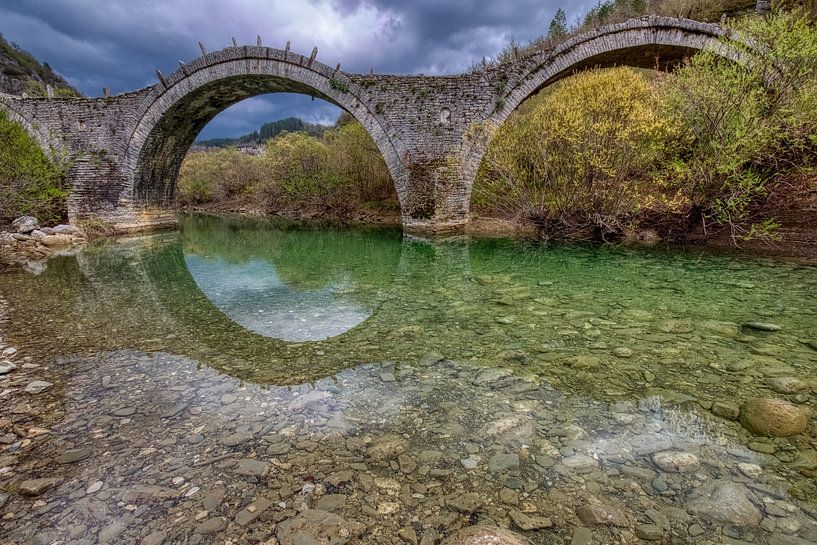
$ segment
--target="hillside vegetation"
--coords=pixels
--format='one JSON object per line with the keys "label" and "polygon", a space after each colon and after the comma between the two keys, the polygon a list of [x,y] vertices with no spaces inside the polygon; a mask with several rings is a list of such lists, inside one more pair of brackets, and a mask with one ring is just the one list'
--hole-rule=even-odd
{"label": "hillside vegetation", "polygon": [[29,53],[15,44],[8,42],[0,33],[0,92],[10,94],[37,96],[46,96],[46,85],[52,85],[56,97],[80,96],[78,92],[69,85],[62,76],[54,72],[48,63],[41,63]]}

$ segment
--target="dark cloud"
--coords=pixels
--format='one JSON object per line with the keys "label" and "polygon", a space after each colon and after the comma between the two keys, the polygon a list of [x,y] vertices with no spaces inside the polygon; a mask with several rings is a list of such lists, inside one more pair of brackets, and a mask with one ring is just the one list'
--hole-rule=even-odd
{"label": "dark cloud", "polygon": [[[485,57],[493,56],[512,39],[523,43],[545,33],[551,18],[563,0],[470,1],[466,0],[312,0],[297,2],[290,0],[137,0],[0,0],[0,32],[63,74],[70,83],[89,96],[99,95],[104,86],[121,93],[154,84],[157,67],[168,74],[176,69],[179,60],[190,60],[199,54],[197,42],[202,41],[212,50],[228,45],[233,35],[242,43],[254,43],[258,33],[266,44],[280,47],[290,39],[294,50],[308,53],[315,44],[319,49],[319,58],[328,64],[343,63],[344,70],[362,72],[443,74],[462,71]],[[263,122],[293,115],[312,121],[330,121],[339,114],[336,107],[321,101],[292,95],[261,96],[235,105],[214,119],[201,136],[233,136],[254,130]],[[587,10],[594,2],[579,2],[566,6],[570,18]]]}

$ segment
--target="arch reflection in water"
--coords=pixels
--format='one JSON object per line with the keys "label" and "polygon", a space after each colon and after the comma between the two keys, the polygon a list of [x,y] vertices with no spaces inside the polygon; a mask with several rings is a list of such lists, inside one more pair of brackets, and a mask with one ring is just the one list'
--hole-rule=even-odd
{"label": "arch reflection in water", "polygon": [[[183,220],[183,246],[185,263],[198,288],[217,308],[239,325],[263,336],[288,341],[320,341],[339,335],[359,325],[371,317],[382,298],[379,282],[371,283],[364,272],[367,267],[366,248],[350,241],[354,249],[339,243],[339,237],[327,235],[326,231],[315,231],[313,236],[283,230],[271,231],[263,225],[248,225],[246,221],[235,224],[232,229],[224,230],[223,225],[214,227],[209,217],[191,217]],[[311,240],[311,244],[303,245],[304,238]]]}
{"label": "arch reflection in water", "polygon": [[204,295],[231,319],[247,329],[264,336],[289,341],[308,341],[323,340],[340,334],[358,325],[371,316],[372,310],[345,298],[343,293],[356,288],[350,280],[342,280],[317,290],[301,289],[289,286],[281,281],[274,266],[256,259],[245,264],[234,264],[221,259],[185,254],[185,261],[192,276]]}

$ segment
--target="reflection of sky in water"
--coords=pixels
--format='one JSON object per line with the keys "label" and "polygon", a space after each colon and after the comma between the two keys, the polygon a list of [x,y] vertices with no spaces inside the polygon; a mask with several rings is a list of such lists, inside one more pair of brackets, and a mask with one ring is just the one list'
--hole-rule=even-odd
{"label": "reflection of sky in water", "polygon": [[371,311],[355,303],[344,301],[338,293],[342,289],[349,287],[338,284],[331,284],[319,290],[301,290],[288,286],[280,280],[274,267],[267,262],[254,260],[244,264],[232,264],[221,259],[187,255],[185,259],[188,268],[197,285],[208,299],[231,319],[247,329],[264,336],[290,341],[323,340],[340,334],[360,324],[371,315]]}

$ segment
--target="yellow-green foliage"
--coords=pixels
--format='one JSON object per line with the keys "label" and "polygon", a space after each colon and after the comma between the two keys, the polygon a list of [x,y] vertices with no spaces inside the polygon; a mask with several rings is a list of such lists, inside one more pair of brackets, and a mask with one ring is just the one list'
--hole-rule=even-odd
{"label": "yellow-green foliage", "polygon": [[619,217],[632,209],[637,191],[636,181],[655,166],[666,150],[673,128],[668,119],[660,115],[657,96],[649,80],[640,72],[626,67],[608,70],[587,72],[567,79],[529,101],[500,129],[489,149],[476,186],[476,202],[498,203],[507,210],[517,210],[525,218],[541,224],[555,219],[574,222],[577,228],[605,228],[606,223],[618,224]]}
{"label": "yellow-green foliage", "polygon": [[179,200],[184,206],[208,203],[245,202],[247,206],[259,207],[274,210],[283,206],[303,205],[343,210],[360,205],[394,208],[396,204],[394,189],[387,167],[373,140],[358,122],[343,121],[319,138],[300,132],[285,132],[268,141],[262,154],[257,156],[249,155],[232,148],[192,153],[185,159],[181,171],[179,185]]}
{"label": "yellow-green foliage", "polygon": [[246,155],[233,148],[218,148],[213,151],[190,153],[183,163],[180,174],[178,188],[179,202],[184,205],[193,205],[229,199],[246,191],[247,187],[256,185],[263,180],[263,164],[259,158]]}
{"label": "yellow-green foliage", "polygon": [[68,192],[65,187],[63,170],[59,165],[48,159],[39,146],[22,127],[8,119],[4,112],[0,111],[0,221],[8,221],[25,214],[36,216],[42,223],[53,223],[66,218],[66,200]]}
{"label": "yellow-green foliage", "polygon": [[267,180],[283,191],[287,198],[302,197],[310,198],[327,195],[342,181],[331,167],[329,149],[325,143],[302,132],[281,133],[267,143],[264,156],[264,160],[268,176]]}
{"label": "yellow-green foliage", "polygon": [[757,213],[770,185],[781,184],[790,173],[817,166],[817,30],[805,10],[775,13],[769,18],[747,17],[729,24],[746,45],[736,63],[707,50],[698,54],[674,74],[657,77],[630,69],[591,71],[571,77],[524,103],[498,132],[487,153],[475,187],[475,204],[484,211],[517,215],[542,227],[546,236],[605,235],[649,217],[675,221],[670,230],[682,232],[699,225],[728,227],[735,239],[767,235],[775,220]]}

